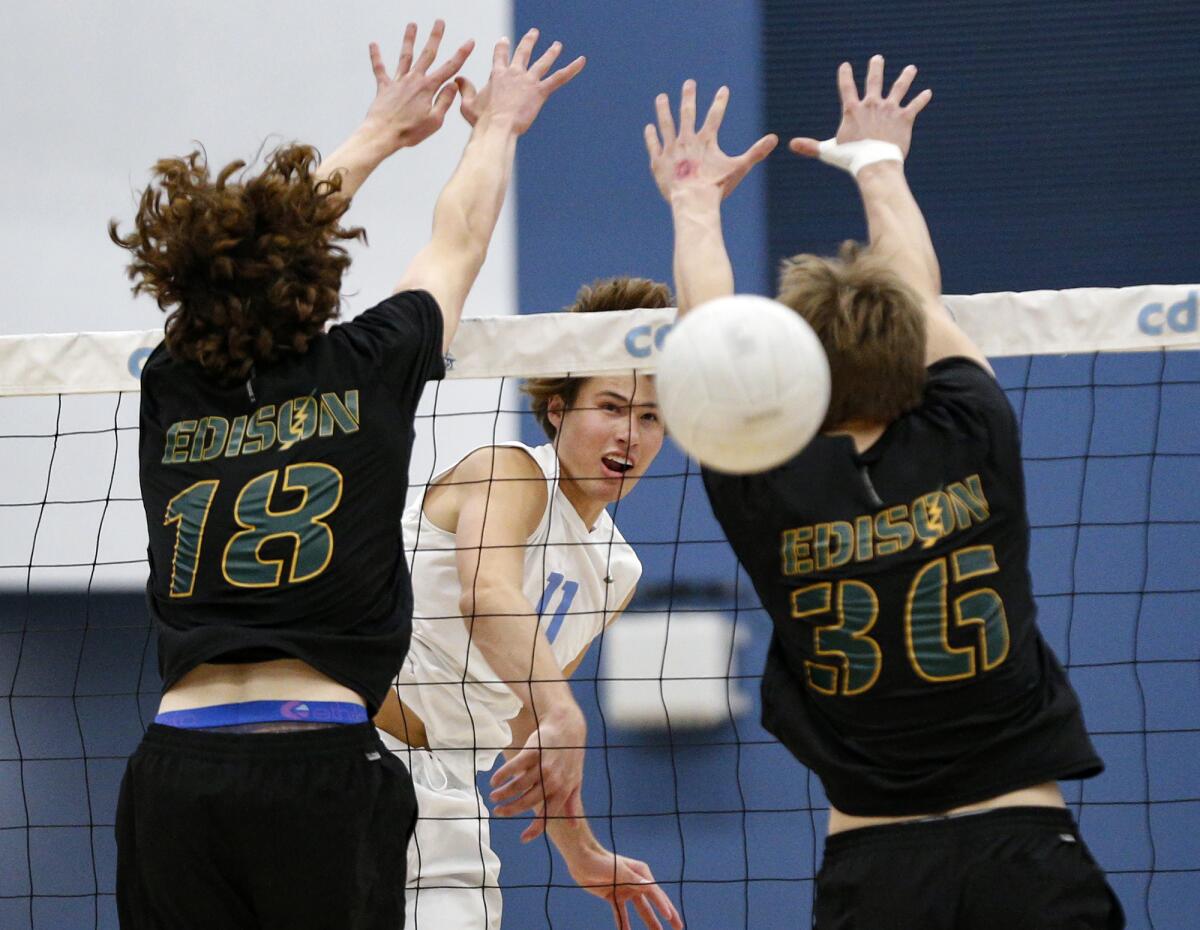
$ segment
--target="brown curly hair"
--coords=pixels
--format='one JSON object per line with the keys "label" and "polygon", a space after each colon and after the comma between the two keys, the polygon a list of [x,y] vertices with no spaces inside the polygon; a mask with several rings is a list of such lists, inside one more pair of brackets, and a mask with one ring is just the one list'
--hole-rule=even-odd
{"label": "brown curly hair", "polygon": [[303,353],[339,311],[341,277],[352,260],[338,240],[366,239],[362,228],[343,228],[338,222],[350,205],[340,194],[341,178],[317,179],[313,172],[321,157],[312,146],[292,144],[269,153],[261,174],[230,179],[247,164],[241,160],[228,163],[212,181],[205,153],[196,150],[184,157],[160,159],[153,168],[153,181],[142,191],[132,233],[122,238],[115,219],[107,227],[113,242],[133,255],[127,270],[135,293],[149,293],[166,313],[165,340],[172,357],[193,361],[219,382],[246,379],[253,367]]}
{"label": "brown curly hair", "polygon": [[[673,307],[674,297],[668,285],[641,277],[615,277],[597,280],[580,288],[573,303],[562,310],[575,313]],[[554,440],[558,431],[549,418],[549,404],[554,396],[559,396],[567,408],[573,404],[586,377],[566,377],[528,379],[521,387],[522,392],[530,397],[532,412],[549,438]]]}

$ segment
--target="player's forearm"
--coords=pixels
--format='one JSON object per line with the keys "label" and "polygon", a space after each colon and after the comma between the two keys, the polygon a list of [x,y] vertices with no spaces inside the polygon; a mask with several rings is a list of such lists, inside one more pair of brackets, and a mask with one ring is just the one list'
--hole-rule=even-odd
{"label": "player's forearm", "polygon": [[574,697],[544,633],[540,630],[537,616],[523,595],[480,592],[464,614],[472,641],[501,681],[509,686],[529,712],[534,728],[544,719],[558,713],[580,714]]}
{"label": "player's forearm", "polygon": [[502,208],[510,181],[518,137],[511,124],[483,115],[476,125],[454,173],[442,191],[435,206],[433,225],[433,239],[474,259],[474,267],[476,274],[484,260]]}
{"label": "player's forearm", "polygon": [[675,239],[673,258],[679,317],[695,306],[715,298],[734,293],[734,275],[723,237],[719,191],[689,191],[673,197],[671,203]]}
{"label": "player's forearm", "polygon": [[581,802],[579,816],[571,817],[558,817],[548,818],[546,825],[546,833],[559,851],[569,868],[575,859],[607,851],[595,836],[583,811]]}
{"label": "player's forearm", "polygon": [[936,253],[923,215],[911,192],[900,162],[880,162],[864,167],[858,174],[857,181],[865,209],[872,251],[886,260],[903,280],[928,301],[936,302],[941,296],[941,275]]}
{"label": "player's forearm", "polygon": [[362,123],[355,132],[323,160],[318,167],[317,176],[321,179],[328,179],[338,172],[342,178],[341,194],[347,199],[351,198],[380,163],[397,150],[387,133],[367,123]]}

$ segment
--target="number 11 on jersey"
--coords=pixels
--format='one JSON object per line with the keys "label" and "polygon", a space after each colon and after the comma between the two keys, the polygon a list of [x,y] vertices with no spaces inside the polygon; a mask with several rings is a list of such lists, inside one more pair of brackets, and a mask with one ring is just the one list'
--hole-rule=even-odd
{"label": "number 11 on jersey", "polygon": [[564,576],[558,572],[551,572],[548,577],[546,587],[535,609],[540,619],[543,615],[551,599],[561,586],[562,590],[562,596],[546,630],[547,639],[553,643],[556,638],[579,588],[578,582],[565,580]]}

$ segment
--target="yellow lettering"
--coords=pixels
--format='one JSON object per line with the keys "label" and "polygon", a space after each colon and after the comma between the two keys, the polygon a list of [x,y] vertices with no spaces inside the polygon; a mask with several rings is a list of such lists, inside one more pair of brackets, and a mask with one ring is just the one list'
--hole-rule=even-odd
{"label": "yellow lettering", "polygon": [[311,396],[305,396],[286,401],[280,406],[278,416],[278,435],[281,448],[287,448],[297,442],[310,438],[317,430],[317,400]]}
{"label": "yellow lettering", "polygon": [[897,505],[875,515],[875,533],[878,538],[876,546],[876,556],[884,556],[894,554],[908,548],[914,540],[914,529],[908,521],[908,508],[904,505]]}
{"label": "yellow lettering", "polygon": [[853,551],[853,529],[850,523],[840,521],[815,525],[814,544],[816,568],[820,571],[844,565],[850,561]]}
{"label": "yellow lettering", "polygon": [[979,475],[968,476],[963,483],[957,482],[952,483],[945,489],[953,505],[958,528],[965,529],[973,523],[984,523],[990,516],[989,506],[983,491]]}
{"label": "yellow lettering", "polygon": [[223,417],[215,416],[208,416],[201,420],[197,429],[197,440],[193,445],[190,458],[191,462],[208,461],[218,458],[222,453],[229,430],[229,423]]}
{"label": "yellow lettering", "polygon": [[161,464],[174,464],[186,462],[189,455],[190,445],[198,423],[194,420],[187,420],[174,423],[167,430],[164,455]]}
{"label": "yellow lettering", "polygon": [[245,434],[247,423],[247,417],[244,415],[239,415],[232,423],[225,453],[226,457],[233,457],[239,455],[242,449],[242,442]]}
{"label": "yellow lettering", "polygon": [[334,434],[335,427],[346,433],[352,433],[358,430],[360,421],[359,406],[359,391],[355,389],[345,392],[345,403],[335,393],[322,393],[321,400],[319,435],[325,438]]}
{"label": "yellow lettering", "polygon": [[781,549],[783,573],[789,576],[813,572],[814,565],[811,555],[811,542],[814,529],[810,526],[797,528],[785,530],[782,536],[782,544]]}
{"label": "yellow lettering", "polygon": [[923,548],[928,548],[954,530],[953,515],[950,500],[944,492],[936,491],[923,495],[912,503],[912,522],[916,535],[920,539]]}
{"label": "yellow lettering", "polygon": [[269,449],[276,443],[276,430],[273,422],[276,410],[275,405],[267,405],[257,410],[247,425],[246,434],[246,440],[242,448],[242,454],[255,454]]}

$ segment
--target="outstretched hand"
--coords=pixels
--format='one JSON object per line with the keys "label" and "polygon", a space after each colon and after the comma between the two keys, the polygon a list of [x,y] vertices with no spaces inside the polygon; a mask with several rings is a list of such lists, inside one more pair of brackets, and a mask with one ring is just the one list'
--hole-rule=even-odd
{"label": "outstretched hand", "polygon": [[368,110],[365,122],[382,133],[396,149],[417,145],[440,128],[455,96],[456,86],[451,80],[462,67],[474,46],[473,40],[468,40],[441,66],[431,71],[445,30],[445,22],[439,19],[435,21],[424,48],[414,62],[414,48],[417,35],[416,23],[409,23],[405,30],[399,62],[394,75],[390,75],[383,63],[378,44],[371,43],[369,49],[371,63],[377,86],[376,96]]}
{"label": "outstretched hand", "polygon": [[717,92],[700,129],[696,131],[696,82],[689,79],[682,87],[678,129],[673,119],[668,96],[662,93],[656,98],[657,126],[649,124],[645,127],[644,136],[652,173],[662,196],[670,203],[673,195],[689,189],[707,188],[719,193],[721,199],[729,195],[752,168],[766,157],[777,146],[778,138],[772,134],[762,137],[740,156],[729,156],[719,147],[718,134],[728,104],[729,90],[723,86]]}
{"label": "outstretched hand", "polygon": [[676,930],[683,930],[683,921],[669,897],[658,885],[648,865],[638,860],[619,855],[598,846],[586,852],[572,856],[566,862],[573,879],[586,891],[609,902],[617,930],[633,930],[628,908],[631,903],[648,930],[662,930],[659,914]]}
{"label": "outstretched hand", "polygon": [[530,60],[539,36],[538,29],[530,29],[510,55],[510,42],[508,38],[501,38],[494,49],[492,70],[487,84],[480,90],[465,76],[456,77],[456,82],[461,98],[461,113],[472,127],[484,115],[510,120],[518,135],[527,131],[537,117],[549,96],[569,82],[581,72],[586,63],[584,56],[577,57],[567,65],[551,74],[550,70],[562,51],[562,42],[555,41],[532,65]]}
{"label": "outstretched hand", "polygon": [[[911,143],[913,125],[917,116],[932,99],[932,91],[926,88],[905,105],[901,105],[917,74],[917,68],[910,64],[902,70],[887,95],[883,95],[884,57],[876,54],[869,61],[863,95],[859,98],[851,64],[844,62],[838,67],[837,80],[842,109],[842,118],[835,137],[838,145],[870,139],[892,143],[900,149],[902,156],[907,156]],[[820,142],[815,138],[797,137],[790,140],[789,147],[794,153],[810,157],[820,157]]]}

